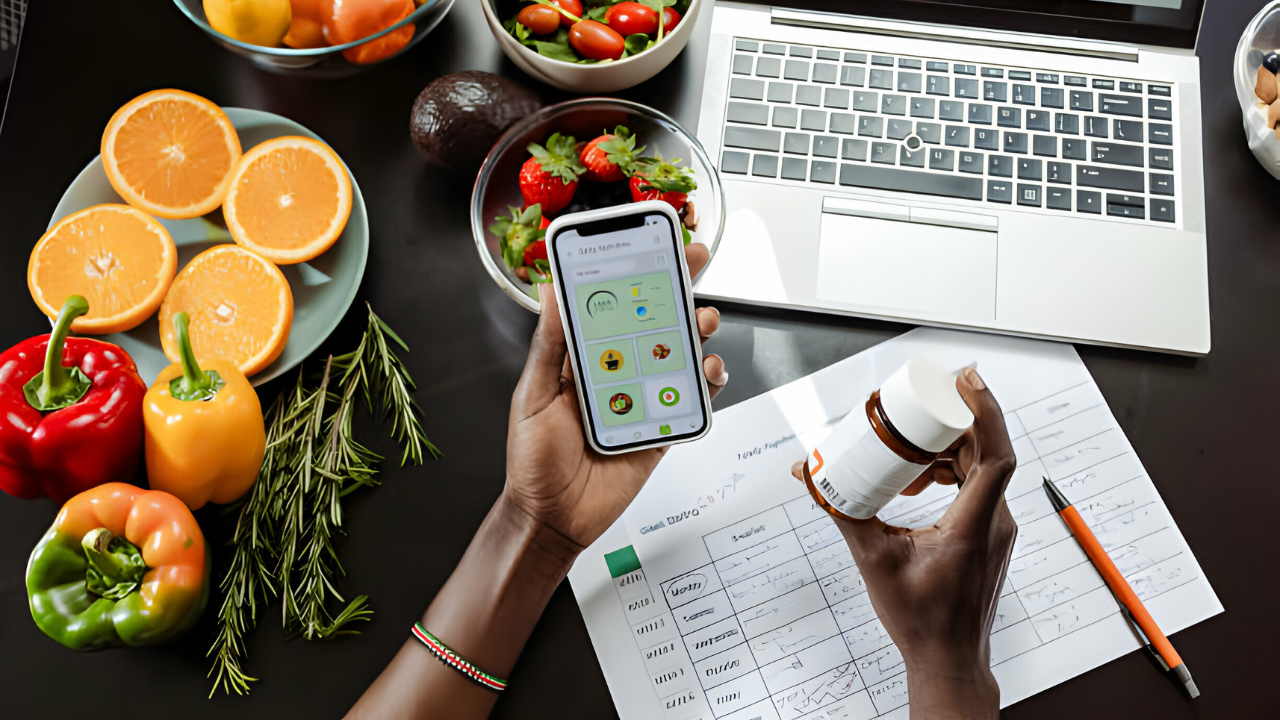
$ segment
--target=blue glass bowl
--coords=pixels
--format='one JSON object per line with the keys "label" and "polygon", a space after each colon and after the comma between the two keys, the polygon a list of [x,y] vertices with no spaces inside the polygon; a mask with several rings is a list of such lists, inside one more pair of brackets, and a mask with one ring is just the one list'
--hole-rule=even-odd
{"label": "blue glass bowl", "polygon": [[[207,21],[202,0],[174,0],[178,8],[213,40],[233,52],[249,59],[262,69],[283,74],[293,74],[312,77],[337,77],[357,73],[393,58],[413,47],[435,28],[452,7],[454,0],[426,0],[409,16],[384,30],[351,43],[312,49],[296,49],[285,47],[267,47],[249,44],[232,38],[213,29]],[[343,51],[382,36],[408,24],[413,23],[416,27],[415,34],[408,44],[396,54],[378,63],[360,65],[349,62],[342,55]]]}

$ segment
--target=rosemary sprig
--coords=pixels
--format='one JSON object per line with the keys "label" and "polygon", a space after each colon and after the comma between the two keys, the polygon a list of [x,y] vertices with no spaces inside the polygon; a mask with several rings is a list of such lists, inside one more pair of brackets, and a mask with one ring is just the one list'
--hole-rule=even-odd
{"label": "rosemary sprig", "polygon": [[327,359],[317,388],[308,388],[301,368],[295,386],[277,398],[267,416],[267,449],[258,479],[249,496],[239,507],[231,562],[219,585],[224,594],[215,641],[208,654],[214,657],[212,695],[220,686],[226,693],[246,694],[253,679],[240,666],[246,651],[243,638],[256,623],[257,605],[281,596],[284,629],[310,640],[357,632],[347,625],[372,617],[365,594],[354,598],[335,616],[328,611],[329,601],[345,602],[334,582],[344,572],[333,541],[343,530],[342,499],[354,489],[377,486],[376,474],[382,457],[354,439],[353,416],[360,396],[378,421],[391,421],[391,436],[405,447],[400,463],[422,464],[426,452],[437,458],[440,451],[427,439],[420,420],[421,410],[412,396],[415,385],[387,337],[407,352],[408,346],[369,307],[367,328],[356,351]]}

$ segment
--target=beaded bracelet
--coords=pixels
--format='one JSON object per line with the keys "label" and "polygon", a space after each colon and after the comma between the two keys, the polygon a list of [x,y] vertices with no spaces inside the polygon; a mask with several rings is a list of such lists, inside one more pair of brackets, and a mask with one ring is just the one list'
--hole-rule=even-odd
{"label": "beaded bracelet", "polygon": [[420,622],[415,624],[412,630],[413,635],[418,639],[443,663],[457,670],[480,685],[497,692],[503,691],[507,685],[506,681],[484,672],[458,655],[425,629]]}

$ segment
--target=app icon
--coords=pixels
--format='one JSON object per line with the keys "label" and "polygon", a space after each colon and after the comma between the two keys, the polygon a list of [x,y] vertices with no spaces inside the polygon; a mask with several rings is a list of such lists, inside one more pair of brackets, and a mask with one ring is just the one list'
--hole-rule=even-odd
{"label": "app icon", "polygon": [[607,372],[617,372],[623,367],[624,361],[624,357],[622,353],[613,349],[608,349],[600,356],[600,366]]}
{"label": "app icon", "polygon": [[633,297],[639,297],[641,286],[641,284],[632,284],[630,287],[630,292]]}
{"label": "app icon", "polygon": [[671,348],[667,345],[663,343],[658,343],[653,346],[652,353],[654,360],[659,361],[665,360],[671,354]]}
{"label": "app icon", "polygon": [[639,318],[643,318],[647,315],[648,311],[646,305],[637,305],[634,309],[635,315]]}
{"label": "app icon", "polygon": [[659,425],[659,435],[671,435],[671,429],[669,425]]}
{"label": "app icon", "polygon": [[615,415],[624,415],[630,411],[633,406],[633,402],[630,396],[625,393],[617,393],[610,398],[609,408]]}
{"label": "app icon", "polygon": [[666,387],[659,391],[659,401],[663,406],[670,407],[675,405],[679,402],[680,396],[679,392],[673,387]]}

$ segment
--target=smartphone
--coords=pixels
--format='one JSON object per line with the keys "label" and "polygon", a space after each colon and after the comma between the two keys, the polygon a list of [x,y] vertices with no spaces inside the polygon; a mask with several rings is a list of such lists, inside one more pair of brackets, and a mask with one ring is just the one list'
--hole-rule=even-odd
{"label": "smartphone", "polygon": [[561,216],[548,226],[545,236],[552,275],[576,383],[586,439],[594,450],[608,455],[696,440],[708,433],[712,415],[694,309],[691,281],[685,260],[679,218],[669,203],[649,201]]}

